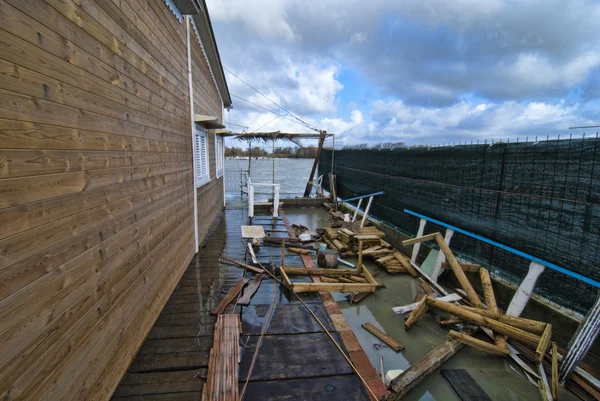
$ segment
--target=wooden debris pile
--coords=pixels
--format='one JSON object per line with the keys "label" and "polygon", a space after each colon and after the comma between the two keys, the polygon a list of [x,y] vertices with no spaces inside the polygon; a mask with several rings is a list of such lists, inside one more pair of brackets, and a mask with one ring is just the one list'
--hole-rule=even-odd
{"label": "wooden debris pile", "polygon": [[220,314],[215,325],[213,345],[210,351],[208,371],[206,382],[203,387],[202,397],[202,401],[237,401],[239,398],[238,377],[239,365],[239,340],[241,329],[241,324],[238,314]]}
{"label": "wooden debris pile", "polygon": [[[429,294],[420,300],[405,321],[405,327],[408,331],[429,309],[433,308],[444,312],[452,316],[451,324],[461,323],[480,327],[489,335],[493,342],[484,341],[474,337],[472,332],[460,332],[452,330],[448,333],[449,338],[495,356],[506,356],[510,353],[506,341],[507,337],[519,344],[535,349],[535,362],[540,378],[540,393],[543,400],[552,400],[552,395],[543,368],[542,362],[546,357],[552,342],[552,326],[548,323],[502,314],[497,305],[488,270],[479,266],[475,267],[479,273],[484,295],[485,305],[481,300],[465,275],[465,271],[475,270],[474,265],[460,265],[440,234],[436,233],[402,242],[404,246],[428,240],[435,240],[446,257],[448,267],[452,270],[467,298],[468,306],[453,303],[435,297],[436,294]],[[553,388],[558,383],[552,383]]]}

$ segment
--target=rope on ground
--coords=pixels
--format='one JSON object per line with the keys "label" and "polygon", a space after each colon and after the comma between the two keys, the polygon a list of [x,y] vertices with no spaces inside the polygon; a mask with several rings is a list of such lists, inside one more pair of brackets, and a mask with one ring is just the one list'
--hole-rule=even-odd
{"label": "rope on ground", "polygon": [[[288,287],[286,283],[280,280],[271,272],[264,268],[261,263],[257,263],[263,270],[273,278],[273,280],[283,286],[290,291],[290,293],[294,295],[308,311],[325,332],[330,339],[348,363],[353,370],[355,372],[374,400],[377,400],[378,398],[371,389],[364,378],[360,374],[355,366],[325,326],[308,305],[301,299],[299,295],[295,293]],[[244,268],[243,264],[234,260],[221,256],[221,259],[238,265]]]}

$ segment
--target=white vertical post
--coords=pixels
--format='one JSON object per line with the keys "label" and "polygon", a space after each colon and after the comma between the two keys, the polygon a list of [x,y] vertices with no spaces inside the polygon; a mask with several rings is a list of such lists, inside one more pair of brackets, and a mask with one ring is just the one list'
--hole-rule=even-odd
{"label": "white vertical post", "polygon": [[273,217],[278,217],[279,198],[280,196],[280,184],[275,184],[274,187],[273,209]]}
{"label": "white vertical post", "polygon": [[[411,258],[411,262],[412,264],[416,264],[416,258],[417,258],[421,243],[420,242],[413,245],[412,253]],[[416,237],[422,237],[424,233],[424,229],[427,222],[425,219],[420,219],[419,228]]]}
{"label": "white vertical post", "polygon": [[248,215],[250,218],[254,217],[254,186],[249,181],[248,183]]}
{"label": "white vertical post", "polygon": [[369,199],[367,206],[363,215],[363,216],[360,227],[362,228],[367,220],[369,211],[374,197],[372,195]]}
{"label": "white vertical post", "polygon": [[353,217],[352,222],[355,222],[356,220],[357,215],[361,205],[363,199],[362,197],[359,201],[354,213]]}
{"label": "white vertical post", "polygon": [[191,23],[190,18],[187,14],[185,17],[187,34],[187,58],[188,78],[188,82],[190,102],[190,113],[192,142],[193,184],[193,198],[194,206],[193,204],[194,222],[195,244],[195,253],[197,253],[199,249],[198,216],[198,202],[197,195],[198,189],[197,182],[196,143],[195,132],[194,109],[193,88],[193,84],[191,60],[191,50],[190,43],[191,29],[190,25]]}
{"label": "white vertical post", "polygon": [[520,316],[528,302],[533,292],[533,290],[538,279],[545,269],[545,266],[537,262],[533,261],[530,264],[528,273],[522,282],[514,295],[508,308],[506,314],[513,316]]}
{"label": "white vertical post", "polygon": [[[439,251],[435,262],[433,271],[430,277],[436,282],[441,272],[441,267],[442,263],[446,260],[445,256],[443,252]],[[447,245],[449,245],[452,237],[455,231],[447,227],[445,234],[444,240]]]}

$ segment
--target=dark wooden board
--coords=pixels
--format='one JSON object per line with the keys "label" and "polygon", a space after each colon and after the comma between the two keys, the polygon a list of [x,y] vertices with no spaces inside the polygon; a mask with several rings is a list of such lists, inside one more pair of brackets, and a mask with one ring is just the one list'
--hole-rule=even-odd
{"label": "dark wooden board", "polygon": [[195,369],[203,367],[208,367],[209,351],[182,352],[178,352],[155,354],[137,355],[135,359],[129,368],[128,372],[154,372],[170,370],[174,369],[179,370]]}
{"label": "dark wooden board", "polygon": [[111,398],[111,401],[198,401],[201,396],[201,392],[197,391],[192,392],[184,392],[164,394],[147,395],[139,396],[131,396],[115,397]]}
{"label": "dark wooden board", "polygon": [[441,372],[444,377],[449,383],[458,396],[463,401],[491,401],[491,399],[475,381],[465,369],[457,369],[455,370],[442,370]]}
{"label": "dark wooden board", "polygon": [[203,369],[176,371],[149,373],[126,373],[114,394],[115,397],[128,396],[141,396],[151,394],[165,394],[181,392],[201,392],[207,372],[207,369]]}
{"label": "dark wooden board", "polygon": [[[350,366],[325,333],[314,333],[312,334],[275,335],[265,335],[252,374],[251,380],[289,379],[349,374],[353,372]],[[241,341],[244,347],[239,374],[240,380],[245,380],[255,349],[259,336],[242,336]],[[337,333],[333,333],[334,337],[339,344],[341,342]]]}
{"label": "dark wooden board", "polygon": [[[315,378],[296,380],[286,380],[251,382],[249,384],[243,401],[276,401],[299,400],[324,401],[356,401],[369,399],[363,389],[359,378],[354,375],[342,375],[319,378]],[[240,386],[244,385],[240,382]]]}
{"label": "dark wooden board", "polygon": [[[274,311],[268,328],[265,334],[290,334],[324,332],[321,327],[303,305],[299,304],[277,304]],[[245,307],[242,312],[242,332],[244,335],[255,334],[260,334],[269,309],[269,305],[257,305],[253,306]],[[314,303],[308,305],[329,331],[335,330],[323,305]]]}
{"label": "dark wooden board", "polygon": [[249,280],[247,279],[240,279],[233,287],[229,289],[227,293],[222,297],[219,303],[210,313],[214,315],[218,315],[222,313],[229,304],[232,303],[237,296]]}

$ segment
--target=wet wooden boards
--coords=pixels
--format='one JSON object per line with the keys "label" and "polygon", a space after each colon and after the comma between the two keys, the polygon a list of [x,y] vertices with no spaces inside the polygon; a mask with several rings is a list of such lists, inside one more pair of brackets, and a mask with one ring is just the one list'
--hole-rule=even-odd
{"label": "wet wooden boards", "polygon": [[207,380],[202,393],[202,401],[238,401],[239,396],[238,381],[238,373],[240,325],[239,315],[235,314],[225,314],[219,316],[215,326],[213,347],[210,352],[210,355]]}
{"label": "wet wooden boards", "polygon": [[250,279],[240,279],[228,292],[221,300],[217,306],[211,310],[210,315],[220,315],[231,302],[233,302],[234,298],[238,295],[249,280]]}
{"label": "wet wooden boards", "polygon": [[370,323],[366,323],[361,325],[364,329],[368,331],[387,345],[396,352],[398,352],[404,349],[404,346]]}

